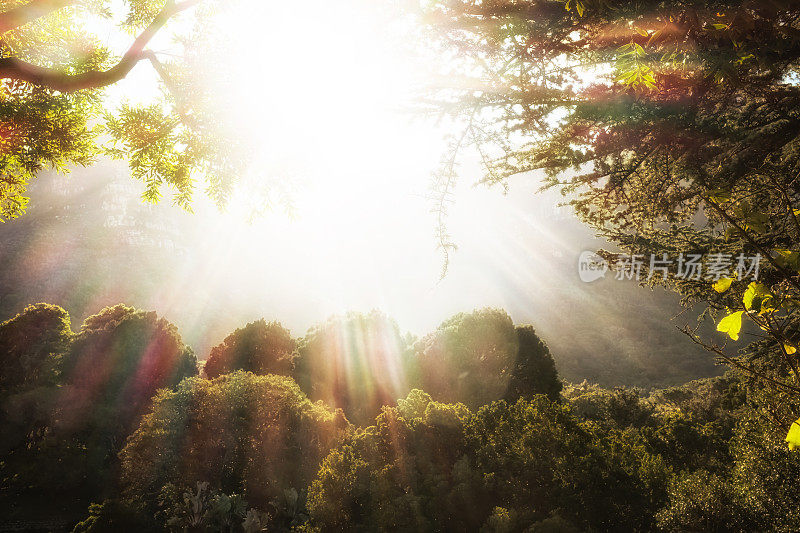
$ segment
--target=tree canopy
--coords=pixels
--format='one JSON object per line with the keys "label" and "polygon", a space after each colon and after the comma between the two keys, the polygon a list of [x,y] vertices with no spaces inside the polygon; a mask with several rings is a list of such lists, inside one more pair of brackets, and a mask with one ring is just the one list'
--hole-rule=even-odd
{"label": "tree canopy", "polygon": [[546,344],[537,335],[533,327],[529,325],[515,327],[518,341],[518,348],[514,365],[505,398],[511,402],[523,397],[530,397],[536,394],[543,394],[554,401],[559,399],[562,388],[562,384],[559,378],[555,362]]}
{"label": "tree canopy", "polygon": [[[184,345],[175,326],[152,312],[146,312],[120,304],[103,310],[87,318],[71,344],[63,365],[64,380],[70,387],[69,397],[74,413],[94,411],[105,422],[121,426],[124,435],[131,429],[126,426],[138,422],[138,418],[150,407],[150,400],[158,389],[176,386],[183,378],[197,375],[197,363],[193,351]],[[112,418],[107,418],[106,408],[111,408],[116,415]]]}
{"label": "tree canopy", "polygon": [[212,488],[244,495],[250,504],[265,510],[286,489],[302,490],[313,477],[321,459],[335,443],[347,433],[349,424],[343,414],[309,401],[292,380],[281,376],[261,376],[238,371],[210,381],[197,378],[184,381],[175,391],[162,391],[154,398],[154,406],[121,453],[123,485],[130,495],[153,501],[166,484],[193,489],[198,482],[212,482]]}
{"label": "tree canopy", "polygon": [[272,374],[291,375],[293,371],[296,343],[290,332],[277,322],[267,322],[261,319],[233,332],[219,345],[213,348],[203,368],[206,375],[212,378],[238,370],[250,371],[256,374]]}
{"label": "tree canopy", "polygon": [[[793,398],[784,391],[762,387],[759,379],[741,368],[721,377],[655,391],[624,388],[610,390],[586,383],[561,385],[546,346],[530,326],[515,326],[505,312],[490,308],[456,315],[418,343],[419,352],[390,319],[378,313],[337,316],[310,330],[299,350],[308,363],[331,365],[333,375],[358,377],[363,381],[333,381],[313,366],[297,365],[296,375],[313,394],[339,393],[311,400],[290,375],[256,374],[235,367],[213,379],[197,378],[194,357],[172,324],[157,315],[122,305],[107,308],[87,318],[78,333],[71,333],[65,310],[38,303],[0,326],[0,338],[12,342],[6,361],[14,375],[17,360],[47,361],[35,379],[5,381],[0,403],[4,433],[0,442],[0,500],[13,520],[47,517],[36,527],[92,532],[134,528],[140,531],[338,531],[345,529],[535,531],[688,531],[790,531],[799,527],[794,476],[800,469],[800,455],[784,443],[781,409],[791,413]],[[279,325],[258,321],[236,331],[219,348],[243,356],[237,361],[276,361],[262,340],[292,338]],[[426,375],[419,372],[434,359],[459,371],[450,380],[426,382],[429,393],[418,388],[396,397],[375,362],[387,357],[415,388]],[[464,369],[480,368],[482,380],[460,380]],[[474,406],[434,398],[463,393]],[[481,363],[492,353],[503,365]],[[354,420],[332,403],[346,406]]]}
{"label": "tree canopy", "polygon": [[374,419],[383,405],[390,405],[409,391],[415,379],[415,364],[408,337],[403,335],[395,321],[380,312],[374,311],[367,314],[355,313],[331,317],[326,321],[311,328],[299,344],[294,376],[300,386],[312,400],[322,400],[343,410],[351,421],[362,424]]}
{"label": "tree canopy", "polygon": [[[647,512],[642,479],[625,473],[624,459],[605,448],[603,438],[580,427],[580,422],[565,409],[540,396],[510,405],[501,400],[472,414],[463,404],[437,403],[422,391],[414,390],[394,408],[386,408],[369,430],[353,436],[325,459],[309,492],[309,507],[313,521],[324,531],[339,530],[345,526],[400,530],[520,530],[543,527],[553,521],[563,524],[561,531],[585,530],[634,529],[647,523],[646,516],[637,517],[636,512]],[[613,477],[614,494],[605,490]]]}
{"label": "tree canopy", "polygon": [[512,378],[519,348],[519,342],[513,322],[505,311],[487,308],[468,313],[457,314],[441,324],[436,331],[426,336],[417,344],[421,381],[425,390],[434,391],[437,401],[461,402],[473,409],[503,397]]}
{"label": "tree canopy", "polygon": [[[796,300],[800,295],[798,254],[800,199],[798,184],[798,66],[797,23],[800,13],[794,2],[635,2],[530,0],[485,2],[461,0],[453,2],[432,2],[423,9],[434,44],[451,62],[452,83],[431,96],[433,108],[458,117],[464,125],[462,148],[471,144],[480,151],[488,183],[505,183],[510,176],[538,169],[546,174],[545,185],[562,189],[578,215],[621,251],[601,254],[614,266],[621,267],[639,257],[643,279],[653,284],[663,283],[681,293],[687,303],[703,303],[719,323],[717,328],[735,342],[748,323],[761,329],[769,340],[747,360],[715,339],[701,338],[690,324],[685,333],[729,364],[757,375],[763,384],[795,395],[798,391]],[[750,268],[741,261],[759,257],[758,282]],[[687,263],[693,257],[699,269],[687,277]],[[780,422],[786,426],[799,414],[796,410]],[[663,269],[651,257],[669,260]]]}
{"label": "tree canopy", "polygon": [[130,433],[138,427],[141,416],[149,410],[157,390],[176,386],[182,379],[197,374],[196,360],[192,351],[183,344],[175,326],[157,315],[122,305],[107,308],[87,318],[78,333],[72,333],[67,312],[58,306],[38,304],[26,308],[23,312],[0,326],[0,347],[4,354],[3,388],[0,392],[0,417],[4,429],[0,445],[3,455],[0,471],[0,498],[9,509],[12,501],[19,500],[69,516],[89,502],[113,493],[117,484],[118,454]]}
{"label": "tree canopy", "polygon": [[45,304],[35,304],[27,307],[16,316],[0,324],[0,395],[17,390],[43,384],[53,384],[59,376],[62,357],[72,336],[69,314],[61,307]]}
{"label": "tree canopy", "polygon": [[[0,180],[0,220],[17,217],[25,212],[27,183],[46,167],[66,172],[71,165],[89,165],[102,155],[128,160],[133,176],[146,184],[144,200],[159,201],[165,187],[173,190],[173,202],[188,209],[199,180],[206,183],[204,189],[216,202],[225,202],[234,179],[246,159],[237,151],[235,139],[222,140],[221,122],[206,99],[211,90],[189,76],[204,51],[213,50],[202,27],[222,5],[216,0],[128,0],[123,11],[110,0],[79,2],[75,0],[32,0],[6,2],[0,15],[0,120],[2,127],[0,158],[4,171]],[[142,63],[150,67],[149,90],[140,85],[135,92],[158,95],[140,102],[129,100],[121,103],[111,90]],[[108,47],[100,36],[106,33],[127,41],[127,47]],[[173,45],[164,45],[176,33]]]}
{"label": "tree canopy", "polygon": [[[432,0],[412,9],[427,27],[431,54],[446,59],[451,72],[425,103],[463,127],[436,177],[439,198],[448,198],[461,149],[476,148],[488,183],[505,185],[516,174],[541,170],[545,186],[559,188],[581,218],[618,249],[598,253],[616,268],[640,257],[644,283],[672,288],[714,320],[716,338],[687,325],[684,333],[730,367],[725,376],[656,391],[561,383],[553,358],[532,326],[516,326],[507,312],[492,307],[457,314],[417,341],[380,311],[333,316],[296,341],[278,322],[257,321],[235,331],[212,351],[200,378],[195,355],[168,319],[124,305],[104,308],[73,333],[66,310],[39,303],[0,325],[0,504],[14,519],[57,515],[59,524],[38,524],[38,529],[181,531],[749,531],[800,531],[800,419],[800,184],[800,4],[786,1]],[[227,3],[195,0],[127,0],[122,15],[111,1],[14,0],[0,14],[0,221],[24,212],[26,183],[42,168],[86,164],[102,154],[128,159],[134,176],[146,182],[145,199],[158,200],[164,185],[176,190],[175,202],[188,208],[199,177],[216,201],[224,201],[247,153],[246,143],[229,136],[231,123],[212,98],[227,70],[204,68],[224,56],[220,32],[208,16]],[[110,89],[146,61],[164,93],[146,103],[116,102]],[[121,52],[100,45],[94,21],[117,21],[132,37]],[[181,32],[174,56],[153,47],[168,26]],[[742,269],[745,258],[760,259],[759,270]],[[447,252],[453,244],[439,227],[440,246]],[[693,275],[685,276],[688,256],[695,258]]]}

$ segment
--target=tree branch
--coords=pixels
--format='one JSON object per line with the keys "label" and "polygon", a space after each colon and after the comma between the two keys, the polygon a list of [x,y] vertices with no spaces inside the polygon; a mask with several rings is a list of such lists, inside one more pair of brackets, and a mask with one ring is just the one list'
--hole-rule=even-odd
{"label": "tree branch", "polygon": [[794,274],[779,264],[772,256],[769,251],[761,245],[730,215],[714,200],[707,198],[707,202],[722,218],[739,231],[752,246],[779,272],[783,275],[787,282],[794,286],[798,290],[800,290],[800,283],[794,279]]}
{"label": "tree branch", "polygon": [[794,393],[800,393],[800,388],[796,387],[773,378],[747,365],[742,363],[724,352],[717,345],[708,345],[701,341],[693,331],[687,326],[683,328],[676,326],[677,329],[685,334],[696,344],[708,351],[716,354],[724,361],[730,365],[746,372],[757,378],[762,379],[777,386]]}
{"label": "tree branch", "polygon": [[73,0],[32,0],[30,3],[13,8],[0,14],[0,34],[10,31],[39,18],[76,2]]}
{"label": "tree branch", "polygon": [[78,74],[69,74],[59,70],[42,67],[28,63],[12,57],[0,58],[0,79],[12,79],[24,81],[38,86],[50,88],[64,93],[107,86],[124,79],[137,63],[148,56],[144,49],[149,42],[161,29],[171,17],[196,5],[203,0],[185,0],[180,3],[169,2],[142,33],[137,37],[127,51],[116,65],[105,71],[94,70]]}
{"label": "tree branch", "polygon": [[145,50],[142,54],[143,58],[148,59],[153,67],[156,71],[175,101],[177,111],[185,125],[194,125],[195,121],[188,111],[183,98],[178,88],[163,65],[159,60],[154,52]]}

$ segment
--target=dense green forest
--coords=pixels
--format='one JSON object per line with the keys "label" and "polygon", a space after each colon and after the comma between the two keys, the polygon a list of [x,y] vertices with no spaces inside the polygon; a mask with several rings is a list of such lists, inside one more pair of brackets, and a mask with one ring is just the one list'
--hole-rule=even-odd
{"label": "dense green forest", "polygon": [[665,389],[606,388],[561,382],[549,350],[531,326],[515,325],[503,310],[485,309],[455,315],[422,339],[402,334],[396,323],[379,312],[334,316],[297,339],[277,322],[256,321],[234,331],[199,364],[172,324],[154,314],[118,304],[86,319],[78,332],[71,331],[67,312],[56,306],[39,303],[0,325],[2,425],[2,528],[97,531],[339,531],[343,530],[534,531],[792,531],[800,527],[800,503],[795,481],[800,471],[800,455],[789,450],[769,414],[787,401],[738,371]]}
{"label": "dense green forest", "polygon": [[[372,531],[598,532],[603,531],[800,531],[800,38],[800,3],[787,0],[475,0],[270,2],[243,0],[0,0],[0,223],[0,316],[0,440],[0,530],[97,532]],[[507,194],[521,180],[535,181],[552,206],[514,205],[516,224],[492,225],[505,209],[483,195],[456,218],[465,178]],[[304,229],[276,218],[250,229],[234,217],[254,219],[282,210],[293,219],[292,188],[306,180]],[[108,175],[80,169],[117,159],[138,188],[135,207]],[[426,314],[428,335],[407,334],[386,310],[399,301],[406,318]],[[348,301],[378,301],[376,311],[341,313]],[[176,209],[163,219],[149,206],[167,196]],[[335,313],[300,336],[285,324],[314,322]],[[423,198],[428,240],[415,232],[422,217],[416,198]],[[670,298],[644,302],[637,284]],[[182,240],[177,211],[185,221],[195,238]],[[77,169],[79,185],[53,177]],[[453,305],[463,295],[474,296],[475,305]],[[422,265],[437,250],[442,265]],[[427,193],[410,184],[422,174]]]}

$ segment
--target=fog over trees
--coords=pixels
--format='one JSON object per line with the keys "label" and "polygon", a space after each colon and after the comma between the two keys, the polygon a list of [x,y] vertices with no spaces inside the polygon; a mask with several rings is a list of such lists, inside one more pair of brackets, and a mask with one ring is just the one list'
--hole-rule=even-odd
{"label": "fog over trees", "polygon": [[[0,531],[143,532],[605,532],[800,532],[800,115],[800,4],[787,1],[460,0],[259,2],[251,0],[6,0],[0,4]],[[591,258],[594,280],[578,268]]]}
{"label": "fog over trees", "polygon": [[[343,309],[314,295],[315,273],[321,267],[305,253],[287,259],[294,243],[277,235],[274,242],[255,243],[275,252],[255,265],[245,266],[234,257],[222,256],[225,271],[205,285],[194,281],[207,265],[203,258],[239,252],[207,239],[211,227],[168,206],[143,206],[123,166],[108,164],[35,183],[31,189],[33,198],[27,216],[0,227],[3,243],[0,310],[8,319],[30,302],[43,301],[58,303],[77,319],[93,314],[99,307],[124,302],[147,308],[170,306],[170,318],[178,324],[188,344],[204,355],[234,329],[259,318],[279,319],[294,331],[302,331],[331,314],[356,309],[365,311],[381,305],[379,298],[350,296]],[[494,300],[520,322],[533,322],[549,343],[563,375],[574,381],[589,380],[604,384],[667,385],[717,373],[713,359],[674,328],[695,321],[690,313],[670,322],[681,310],[675,299],[661,290],[643,291],[633,282],[614,281],[612,271],[604,279],[591,284],[580,283],[576,274],[579,252],[602,246],[566,209],[554,209],[549,198],[538,198],[533,187],[521,183],[505,197],[479,196],[497,207],[488,213],[499,238],[509,238],[511,244],[530,230],[548,237],[540,246],[547,263],[520,248],[508,261],[514,267],[504,275],[487,279],[469,265],[488,261],[481,250],[464,242],[447,278],[437,286],[436,279],[427,278],[432,307],[418,312],[401,277],[397,283],[406,289],[392,299],[401,313],[394,313],[404,331],[421,336],[448,316],[438,309],[450,307],[453,314]],[[311,285],[303,301],[288,293],[282,284],[299,278]],[[262,279],[256,276],[289,262],[288,272],[275,279]],[[527,209],[528,219],[508,216],[508,203]],[[440,256],[430,252],[426,258],[435,273],[439,266]],[[423,221],[417,231],[427,240],[431,228]],[[365,286],[347,283],[354,292],[364,292]],[[176,265],[168,274],[161,270],[165,264]],[[289,309],[286,317],[278,315],[277,309]],[[397,263],[398,274],[410,266]]]}

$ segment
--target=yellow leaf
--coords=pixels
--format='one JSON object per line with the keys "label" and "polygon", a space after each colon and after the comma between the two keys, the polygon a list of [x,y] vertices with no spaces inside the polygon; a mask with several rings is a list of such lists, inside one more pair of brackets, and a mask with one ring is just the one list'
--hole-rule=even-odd
{"label": "yellow leaf", "polygon": [[789,344],[784,343],[784,349],[788,355],[796,354],[797,348]]}
{"label": "yellow leaf", "polygon": [[714,290],[719,293],[723,293],[729,289],[732,283],[733,279],[734,278],[724,277],[718,280],[713,286]]}
{"label": "yellow leaf", "polygon": [[800,445],[800,420],[793,422],[788,432],[785,440],[788,444],[789,449],[793,450]]}
{"label": "yellow leaf", "polygon": [[773,295],[770,293],[768,288],[764,284],[756,282],[751,282],[744,294],[743,301],[745,308],[749,311],[755,311],[760,314],[769,311],[774,310],[772,306]]}
{"label": "yellow leaf", "polygon": [[742,325],[742,319],[743,311],[737,311],[739,312],[734,312],[722,319],[718,325],[717,330],[726,334],[735,341],[738,341]]}

